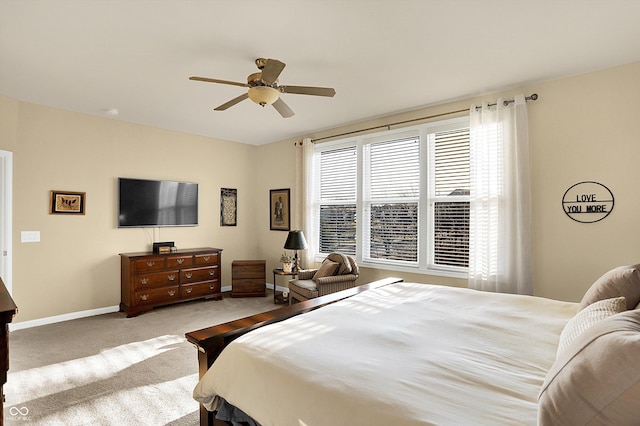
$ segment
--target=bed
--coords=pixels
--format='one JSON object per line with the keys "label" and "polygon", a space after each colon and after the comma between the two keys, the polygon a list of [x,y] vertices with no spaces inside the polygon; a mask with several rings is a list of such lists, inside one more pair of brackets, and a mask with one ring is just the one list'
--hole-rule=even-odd
{"label": "bed", "polygon": [[264,426],[366,425],[485,424],[636,424],[640,414],[640,369],[637,365],[640,355],[640,273],[635,266],[616,268],[596,281],[579,304],[528,296],[482,292],[469,289],[405,282],[391,278],[211,328],[188,333],[186,338],[199,348],[200,380],[192,394],[201,405],[201,424],[214,424],[214,412],[229,422],[233,416]]}

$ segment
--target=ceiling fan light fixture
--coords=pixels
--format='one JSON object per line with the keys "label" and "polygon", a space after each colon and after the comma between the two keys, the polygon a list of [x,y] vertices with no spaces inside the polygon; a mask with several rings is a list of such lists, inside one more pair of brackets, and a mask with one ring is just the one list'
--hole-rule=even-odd
{"label": "ceiling fan light fixture", "polygon": [[262,106],[269,105],[273,104],[279,97],[280,93],[279,91],[271,87],[265,86],[258,86],[249,88],[248,93],[248,97],[254,102]]}

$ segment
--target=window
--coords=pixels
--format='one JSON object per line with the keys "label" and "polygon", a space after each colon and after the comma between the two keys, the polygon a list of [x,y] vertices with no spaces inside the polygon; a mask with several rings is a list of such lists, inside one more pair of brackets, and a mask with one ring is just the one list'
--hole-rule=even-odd
{"label": "window", "polygon": [[365,168],[368,172],[365,184],[364,209],[367,213],[367,231],[365,235],[364,254],[365,258],[418,262],[418,210],[420,190],[420,144],[419,137],[405,139],[386,141],[364,145]]}
{"label": "window", "polygon": [[431,192],[431,203],[433,207],[433,250],[434,256],[433,263],[437,265],[468,267],[469,245],[469,221],[470,169],[469,128],[464,128],[431,134],[431,165],[433,188]]}
{"label": "window", "polygon": [[337,251],[352,255],[356,255],[356,158],[356,150],[354,146],[343,148],[338,148],[334,150],[320,152],[320,199],[321,199],[319,216],[320,220],[319,245],[319,252],[326,253]]}
{"label": "window", "polygon": [[428,124],[416,127],[316,145],[314,157],[315,182],[317,198],[314,205],[317,210],[317,251],[321,256],[333,251],[340,251],[354,256],[365,265],[426,272],[465,272],[468,265],[470,172],[469,167],[469,131],[468,118]]}

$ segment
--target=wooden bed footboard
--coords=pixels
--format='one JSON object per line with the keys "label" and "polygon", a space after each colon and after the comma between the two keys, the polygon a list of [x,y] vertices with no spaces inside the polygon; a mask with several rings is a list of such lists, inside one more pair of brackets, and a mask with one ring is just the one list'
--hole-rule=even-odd
{"label": "wooden bed footboard", "polygon": [[[235,339],[257,328],[284,320],[303,313],[308,312],[355,295],[364,291],[404,281],[399,278],[386,278],[356,287],[262,313],[195,331],[189,332],[185,334],[187,340],[196,346],[198,350],[199,377],[201,378],[226,346]],[[200,405],[200,425],[214,425],[213,414]]]}

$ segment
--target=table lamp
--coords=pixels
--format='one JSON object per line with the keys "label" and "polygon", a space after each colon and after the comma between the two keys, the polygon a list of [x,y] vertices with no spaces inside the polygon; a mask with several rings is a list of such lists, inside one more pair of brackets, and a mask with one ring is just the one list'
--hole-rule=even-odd
{"label": "table lamp", "polygon": [[293,272],[298,272],[299,268],[298,250],[302,250],[307,248],[307,243],[304,236],[303,232],[300,230],[294,230],[289,232],[288,236],[284,245],[284,249],[295,250]]}

